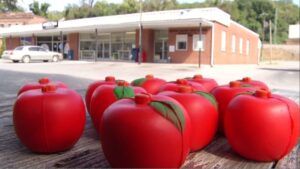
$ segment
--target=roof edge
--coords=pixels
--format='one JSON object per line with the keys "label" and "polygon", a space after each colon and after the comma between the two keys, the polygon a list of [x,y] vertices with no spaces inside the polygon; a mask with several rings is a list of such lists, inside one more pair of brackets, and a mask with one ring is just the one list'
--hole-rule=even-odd
{"label": "roof edge", "polygon": [[233,20],[231,20],[231,24],[232,23],[242,28],[248,32],[254,35],[255,36],[259,37],[259,34],[242,25]]}

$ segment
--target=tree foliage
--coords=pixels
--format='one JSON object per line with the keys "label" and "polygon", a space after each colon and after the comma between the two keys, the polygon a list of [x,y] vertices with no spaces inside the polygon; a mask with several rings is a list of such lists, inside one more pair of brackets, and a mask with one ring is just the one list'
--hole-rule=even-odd
{"label": "tree foliage", "polygon": [[46,3],[41,3],[40,5],[38,1],[34,1],[33,3],[29,4],[29,8],[35,15],[44,16],[42,17],[47,17],[48,15],[48,9],[50,6],[50,4]]}
{"label": "tree foliage", "polygon": [[[265,0],[237,0],[233,1],[213,0],[206,0],[205,2],[183,3],[178,3],[177,0],[143,0],[143,12],[153,11],[177,9],[212,7],[217,7],[230,14],[232,19],[254,31],[260,34],[261,38],[266,41],[269,41],[269,27],[268,23],[270,20],[273,24],[272,29],[274,34],[275,26],[275,12],[277,9],[277,26],[276,24],[277,31],[273,38],[275,39],[277,43],[282,43],[287,39],[288,33],[288,25],[299,23],[299,7],[292,3],[292,0],[281,0],[277,1]],[[107,1],[97,1],[93,6],[93,1],[89,0],[82,0],[82,4],[80,6],[76,5],[71,5],[67,6],[64,12],[65,19],[70,19],[90,17],[111,15],[133,13],[139,12],[140,5],[138,0],[124,0],[123,3],[119,4],[108,3]]]}
{"label": "tree foliage", "polygon": [[17,5],[17,1],[19,0],[0,0],[0,12],[4,12],[15,11],[23,11],[23,9]]}
{"label": "tree foliage", "polygon": [[0,41],[1,41],[0,50],[0,59],[3,53],[6,49],[6,39],[5,38],[1,38]]}

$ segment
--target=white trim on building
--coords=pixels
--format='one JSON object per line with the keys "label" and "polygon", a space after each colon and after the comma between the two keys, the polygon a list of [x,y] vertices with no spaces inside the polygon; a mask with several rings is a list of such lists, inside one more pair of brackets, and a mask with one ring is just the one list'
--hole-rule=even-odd
{"label": "white trim on building", "polygon": [[[63,21],[59,21],[58,27],[56,29],[42,30],[42,24],[37,24],[17,26],[13,26],[9,28],[4,28],[0,30],[0,34],[5,37],[12,36],[20,36],[36,34],[44,34],[64,32],[65,33],[91,31],[95,30],[97,27],[101,32],[106,32],[117,31],[121,29],[124,30],[137,29],[140,19],[139,13],[134,13],[136,14],[131,14],[108,16],[88,18],[78,19]],[[142,18],[143,28],[153,28],[160,29],[158,28],[179,27],[198,27],[200,21],[202,21],[204,26],[210,26],[210,24],[205,25],[205,21],[204,23],[203,20],[218,22],[226,26],[229,26],[231,22],[230,15],[221,10],[217,8],[199,8],[195,9],[186,9],[163,11],[147,12],[143,13]]]}

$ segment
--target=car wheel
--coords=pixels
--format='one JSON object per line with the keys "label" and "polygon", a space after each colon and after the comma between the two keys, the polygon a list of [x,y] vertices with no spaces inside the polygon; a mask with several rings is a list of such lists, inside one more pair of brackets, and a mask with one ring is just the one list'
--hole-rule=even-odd
{"label": "car wheel", "polygon": [[28,56],[24,56],[22,60],[23,63],[29,63],[30,61],[30,57]]}
{"label": "car wheel", "polygon": [[58,56],[53,56],[52,62],[53,61],[54,62],[58,62]]}
{"label": "car wheel", "polygon": [[13,60],[13,63],[18,63],[20,61],[18,60]]}

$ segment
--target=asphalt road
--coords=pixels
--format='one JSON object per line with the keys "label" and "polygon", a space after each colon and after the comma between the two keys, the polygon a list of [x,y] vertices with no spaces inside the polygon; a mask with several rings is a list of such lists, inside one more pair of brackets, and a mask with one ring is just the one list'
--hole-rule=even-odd
{"label": "asphalt road", "polygon": [[26,83],[37,81],[40,77],[48,77],[53,80],[61,81],[65,83],[71,88],[77,90],[85,91],[89,83],[99,79],[104,79],[105,76],[112,75],[119,79],[130,81],[136,78],[142,77],[148,74],[152,74],[157,77],[163,78],[170,81],[179,78],[189,77],[199,73],[206,77],[215,78],[219,84],[225,84],[232,80],[240,79],[243,77],[248,76],[254,79],[263,81],[269,85],[269,87],[275,91],[285,92],[299,98],[299,62],[278,62],[271,65],[267,64],[257,65],[217,65],[212,68],[208,66],[202,66],[200,70],[197,65],[185,64],[144,64],[139,65],[135,63],[115,62],[100,62],[70,61],[65,61],[57,63],[31,63],[27,64],[19,63],[12,63],[9,61],[0,60],[0,100],[4,97],[11,96],[11,97],[15,96],[19,88]]}

